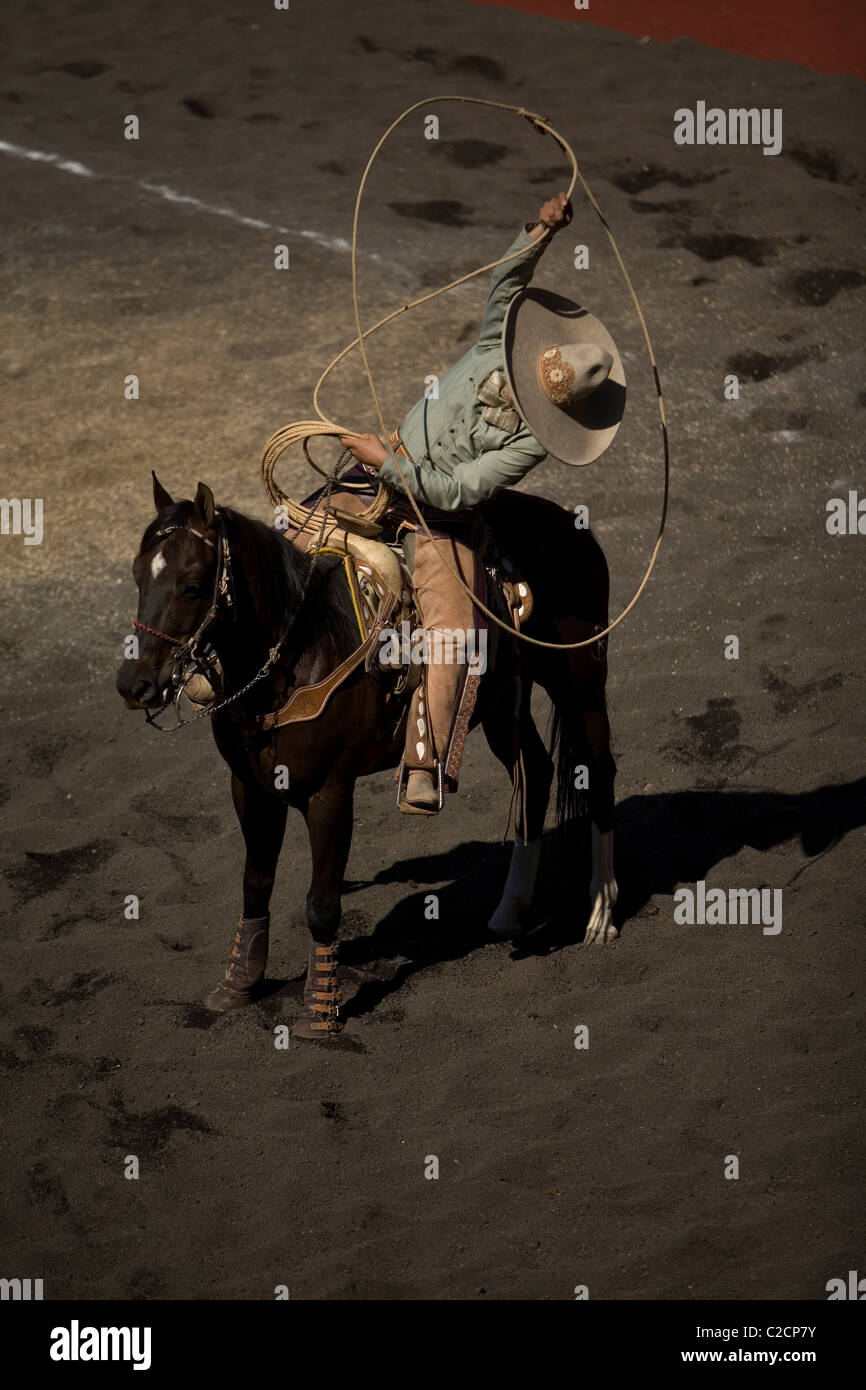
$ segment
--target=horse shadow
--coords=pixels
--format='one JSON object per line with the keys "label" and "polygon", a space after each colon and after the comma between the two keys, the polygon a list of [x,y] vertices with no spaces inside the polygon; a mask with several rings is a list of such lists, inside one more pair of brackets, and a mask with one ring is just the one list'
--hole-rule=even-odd
{"label": "horse shadow", "polygon": [[[655,895],[672,895],[678,885],[705,879],[715,865],[747,847],[764,851],[797,838],[808,863],[824,854],[850,832],[866,825],[866,777],[846,784],[823,786],[801,793],[700,790],[631,796],[617,805],[615,828],[616,868],[620,894],[614,920],[625,931]],[[346,894],[374,884],[413,883],[413,891],[402,898],[369,934],[342,942],[340,962],[361,980],[345,1011],[346,1017],[366,1015],[419,971],[431,972],[444,963],[466,958],[493,940],[485,926],[500,896],[508,860],[506,848],[494,842],[474,840],[463,843],[444,853],[400,859],[369,881],[346,883]],[[589,912],[590,851],[588,825],[579,828],[577,844],[570,826],[567,855],[559,843],[563,831],[548,831],[544,842],[532,928],[512,946],[514,958],[545,954],[581,943]],[[398,962],[390,974],[388,962]]]}

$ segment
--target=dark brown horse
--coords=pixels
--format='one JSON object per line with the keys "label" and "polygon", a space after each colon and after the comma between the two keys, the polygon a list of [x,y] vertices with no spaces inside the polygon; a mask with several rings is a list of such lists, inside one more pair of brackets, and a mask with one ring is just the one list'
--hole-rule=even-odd
{"label": "dark brown horse", "polygon": [[[219,1012],[250,1002],[266,970],[270,901],[289,805],[305,816],[312,855],[312,879],[307,899],[307,918],[313,942],[301,1015],[293,1031],[297,1037],[327,1037],[340,1028],[336,952],[343,877],[352,837],[354,784],[361,774],[398,766],[404,731],[389,685],[359,666],[316,719],[263,732],[261,717],[281,707],[292,690],[320,681],[359,645],[349,585],[341,561],[322,555],[314,562],[275,529],[215,503],[211,489],[200,483],[194,500],[174,501],[153,476],[156,517],[145,532],[132,570],[139,589],[137,657],[122,662],[116,687],[130,709],[144,709],[151,719],[169,703],[182,674],[178,658],[220,673],[211,718],[216,745],[231,770],[233,799],[246,847],[242,914],[225,977],[205,1002]],[[499,937],[519,933],[531,906],[554,765],[530,714],[530,694],[536,682],[547,692],[554,709],[553,751],[558,763],[557,819],[566,826],[587,813],[592,823],[591,913],[585,941],[599,944],[617,936],[611,915],[616,896],[612,857],[614,767],[605,702],[606,652],[604,643],[569,652],[544,650],[500,634],[480,686],[474,721],[481,722],[493,753],[512,774],[517,733],[526,774],[525,839],[518,833],[502,898],[488,926]],[[484,507],[486,523],[533,591],[534,609],[525,631],[550,642],[572,642],[592,635],[607,624],[608,574],[603,552],[589,531],[576,529],[570,513],[537,497],[504,491]]]}

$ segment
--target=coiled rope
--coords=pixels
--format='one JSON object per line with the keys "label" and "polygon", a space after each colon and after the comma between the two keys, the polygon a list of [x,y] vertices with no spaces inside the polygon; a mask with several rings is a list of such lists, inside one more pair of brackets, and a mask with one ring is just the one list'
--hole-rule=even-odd
{"label": "coiled rope", "polygon": [[[646,345],[656,390],[664,460],[663,500],[657,535],[643,576],[629,603],[607,627],[586,639],[568,644],[544,641],[517,630],[518,639],[538,647],[559,650],[573,650],[601,642],[627,617],[643,593],[655,565],[665,529],[669,494],[669,441],[660,379],[648,327],[636,292],[608,222],[578,166],[572,147],[543,117],[520,106],[474,97],[443,94],[412,104],[387,128],[369,157],[357,191],[352,230],[352,302],[358,336],[336,356],[317,380],[312,401],[319,419],[292,423],[273,434],[266,444],[261,463],[262,483],[273,506],[283,508],[290,522],[302,529],[319,503],[308,509],[290,500],[274,481],[273,469],[284,450],[301,443],[308,462],[322,475],[331,479],[308,454],[308,441],[318,437],[359,437],[360,432],[331,422],[318,406],[321,387],[340,362],[356,347],[360,348],[364,368],[388,454],[403,484],[403,489],[423,531],[444,566],[472,599],[474,606],[499,627],[515,636],[515,629],[482,603],[439,547],[418,504],[410,492],[398,457],[392,447],[381,401],[368,358],[365,339],[402,314],[524,254],[522,249],[478,268],[392,311],[366,330],[362,329],[359,297],[357,251],[361,204],[370,172],[382,148],[399,125],[417,110],[442,102],[473,104],[512,112],[528,120],[539,133],[551,135],[569,160],[572,172],[568,192],[569,200],[578,182],[601,223],[633,303]],[[374,533],[391,500],[391,489],[380,481],[374,501],[363,513],[346,518],[352,527]],[[551,236],[548,228],[540,239]],[[335,518],[342,519],[338,510],[334,509]]]}

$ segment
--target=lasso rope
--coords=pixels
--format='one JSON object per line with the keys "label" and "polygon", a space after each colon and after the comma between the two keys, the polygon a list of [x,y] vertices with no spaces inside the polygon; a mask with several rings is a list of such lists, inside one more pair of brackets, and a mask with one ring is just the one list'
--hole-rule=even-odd
{"label": "lasso rope", "polygon": [[[318,503],[307,509],[291,501],[273,480],[273,468],[284,450],[300,442],[311,465],[329,478],[310,456],[306,442],[316,437],[359,437],[360,432],[337,425],[325,416],[318,405],[320,389],[333,370],[356,347],[360,348],[364,368],[387,450],[403,485],[403,489],[425,535],[447,570],[472,600],[474,606],[499,627],[515,636],[515,629],[488,608],[476,596],[438,546],[414,497],[410,492],[398,457],[394,451],[367,353],[366,338],[396,317],[524,254],[523,249],[474,270],[394,310],[365,331],[361,325],[357,255],[361,203],[370,172],[384,144],[405,119],[419,109],[447,101],[486,106],[515,113],[529,120],[539,132],[551,135],[565,153],[573,169],[567,195],[569,200],[578,181],[603,227],[632,300],[645,341],[656,390],[664,458],[664,483],[662,508],[657,535],[645,572],[632,598],[612,623],[589,638],[573,643],[547,642],[517,630],[516,637],[535,646],[558,650],[575,650],[601,641],[621,623],[637,603],[653,571],[665,529],[669,492],[669,443],[660,378],[646,321],[637,295],[609,225],[578,166],[572,147],[544,118],[519,106],[475,97],[440,95],[412,104],[386,129],[368,160],[358,188],[354,211],[352,241],[352,290],[353,310],[358,336],[333,359],[317,381],[312,398],[318,420],[295,422],[275,433],[266,444],[261,465],[263,486],[274,507],[283,506],[289,519],[300,528],[310,518]],[[375,530],[391,499],[391,490],[381,480],[373,503],[363,513],[345,518],[353,526]],[[551,234],[546,228],[540,241]]]}

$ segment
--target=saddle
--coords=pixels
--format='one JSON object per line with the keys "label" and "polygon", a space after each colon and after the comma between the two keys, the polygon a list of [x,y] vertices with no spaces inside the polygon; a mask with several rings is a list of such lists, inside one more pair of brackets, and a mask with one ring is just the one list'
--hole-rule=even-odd
{"label": "saddle", "polygon": [[[262,727],[265,732],[289,723],[312,721],[323,712],[332,695],[363,662],[366,671],[383,678],[391,676],[391,696],[409,698],[421,675],[417,663],[404,663],[402,642],[382,642],[385,631],[411,631],[418,625],[418,606],[415,600],[411,575],[399,539],[390,544],[353,531],[350,517],[327,523],[320,537],[318,517],[308,526],[311,533],[315,527],[317,553],[342,557],[359,631],[360,645],[321,682],[296,689],[280,709],[263,717]],[[512,560],[497,551],[495,539],[488,529],[485,557],[489,598],[505,619],[518,629],[532,613],[532,596],[528,583],[517,572]],[[185,692],[197,709],[214,697],[204,677],[193,677]],[[196,680],[208,689],[191,688]]]}
{"label": "saddle", "polygon": [[[346,568],[361,634],[365,638],[386,612],[389,620],[409,617],[412,606],[412,581],[400,544],[392,545],[352,531],[344,524],[335,522],[326,526],[317,548],[320,553],[341,554],[352,561]],[[318,534],[319,523],[316,519],[315,528]]]}
{"label": "saddle", "polygon": [[[410,696],[421,672],[415,663],[404,664],[401,642],[382,643],[385,630],[412,631],[418,622],[419,609],[414,595],[411,573],[398,535],[392,543],[354,532],[351,518],[346,516],[327,523],[320,536],[320,518],[310,519],[310,532],[315,526],[318,554],[342,555],[361,639],[359,647],[325,679],[315,685],[296,690],[282,709],[264,718],[263,727],[268,730],[289,723],[314,719],[322,712],[334,692],[362,662],[369,673],[395,676],[391,695]],[[493,532],[488,525],[484,553],[491,606],[517,629],[530,618],[533,604],[530,587],[509,557],[499,552]]]}
{"label": "saddle", "polygon": [[[412,584],[412,577],[399,540],[391,543],[353,532],[350,518],[326,527],[319,549],[321,553],[341,553],[353,561],[347,572],[353,592],[362,610],[358,625],[364,637],[379,621],[383,604],[388,596],[394,600],[388,611],[389,621],[411,619],[417,613]],[[488,526],[484,551],[485,567],[493,592],[494,606],[517,625],[525,623],[532,614],[533,599],[530,587],[511,559],[499,549],[493,530]]]}

